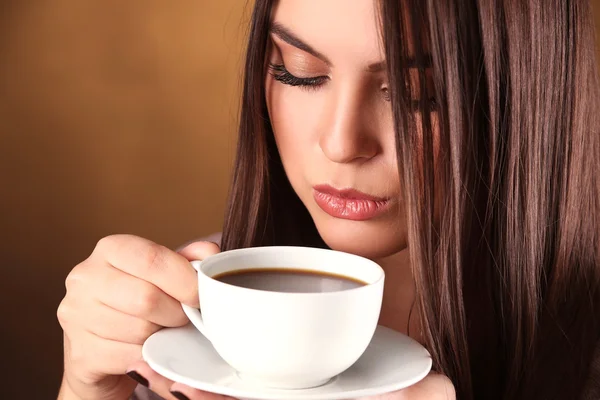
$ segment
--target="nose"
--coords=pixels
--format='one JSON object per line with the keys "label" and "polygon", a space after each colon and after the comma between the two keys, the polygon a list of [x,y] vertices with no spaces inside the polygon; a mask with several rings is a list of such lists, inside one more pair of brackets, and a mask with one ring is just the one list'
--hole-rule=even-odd
{"label": "nose", "polygon": [[347,88],[343,90],[341,88],[333,97],[330,109],[323,114],[328,116],[328,119],[322,128],[319,140],[319,146],[328,159],[336,163],[346,163],[366,161],[376,156],[380,151],[380,144],[376,134],[377,128],[377,112],[370,107],[368,98],[361,94],[359,88]]}

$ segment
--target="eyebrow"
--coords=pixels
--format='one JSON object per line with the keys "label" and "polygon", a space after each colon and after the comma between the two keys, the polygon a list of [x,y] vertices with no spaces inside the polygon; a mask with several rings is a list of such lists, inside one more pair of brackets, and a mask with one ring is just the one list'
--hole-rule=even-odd
{"label": "eyebrow", "polygon": [[299,38],[287,28],[282,25],[278,23],[273,23],[270,29],[271,33],[275,35],[283,41],[322,60],[328,65],[331,66],[331,63],[327,57],[321,53],[317,51],[311,46],[304,41]]}
{"label": "eyebrow", "polygon": [[[291,30],[279,23],[274,22],[270,28],[270,32],[278,37],[278,38],[292,46],[304,51],[325,62],[329,66],[333,65],[332,64],[329,59],[324,55],[316,50],[307,43],[294,34]],[[412,57],[411,57],[406,60],[406,68],[410,69],[417,68],[430,68],[432,65],[432,59],[430,54],[425,54],[422,61]],[[372,72],[379,72],[384,70],[387,68],[387,64],[385,60],[371,64],[367,67],[367,71]]]}

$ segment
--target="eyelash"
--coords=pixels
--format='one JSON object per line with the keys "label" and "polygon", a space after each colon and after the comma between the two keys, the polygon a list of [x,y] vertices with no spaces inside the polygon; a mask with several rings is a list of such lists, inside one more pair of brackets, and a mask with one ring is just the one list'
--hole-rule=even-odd
{"label": "eyelash", "polygon": [[[306,78],[300,78],[293,75],[287,70],[283,64],[276,64],[270,63],[269,68],[270,72],[274,79],[284,84],[292,86],[296,86],[309,89],[315,89],[323,85],[330,78],[327,76],[322,76]],[[429,110],[433,110],[437,109],[437,100],[433,97],[426,100],[426,106]],[[412,100],[410,104],[413,110],[421,110],[421,100]],[[385,100],[390,101],[388,89],[386,87],[385,92]]]}
{"label": "eyelash", "polygon": [[306,78],[300,78],[293,75],[287,70],[283,64],[269,64],[270,72],[274,79],[284,84],[292,86],[297,86],[305,88],[317,88],[323,85],[330,78],[327,76],[322,76]]}

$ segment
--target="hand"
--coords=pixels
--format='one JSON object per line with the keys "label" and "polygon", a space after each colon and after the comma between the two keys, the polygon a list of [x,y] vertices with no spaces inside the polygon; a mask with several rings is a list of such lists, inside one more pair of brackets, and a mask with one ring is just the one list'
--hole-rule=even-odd
{"label": "hand", "polygon": [[456,395],[454,387],[450,379],[443,375],[432,372],[422,380],[416,384],[402,390],[382,395],[357,399],[358,400],[456,400]]}
{"label": "hand", "polygon": [[[403,390],[376,396],[358,399],[356,400],[456,400],[456,395],[454,387],[452,383],[446,376],[435,373],[431,373],[421,381]],[[219,395],[211,394],[191,388],[179,383],[174,384],[156,373],[146,364],[142,362],[136,365],[136,370],[149,377],[150,381],[155,381],[170,388],[171,391],[177,393],[177,399],[182,400],[236,400],[230,397]]]}
{"label": "hand", "polygon": [[180,383],[175,383],[165,378],[154,371],[145,362],[141,361],[132,366],[133,369],[146,379],[148,380],[150,388],[159,393],[171,392],[171,397],[162,396],[167,399],[177,398],[179,400],[237,400],[227,396],[204,392],[187,386]]}
{"label": "hand", "polygon": [[[61,398],[100,400],[107,399],[129,399],[137,383],[126,375],[135,366],[140,366],[142,344],[152,334],[162,328],[183,326],[189,322],[182,310],[180,302],[198,307],[198,294],[196,272],[187,260],[204,258],[221,251],[215,243],[197,242],[186,247],[179,254],[142,238],[126,235],[115,235],[100,240],[89,258],[75,267],[68,276],[66,282],[67,292],[58,309],[57,315],[64,332],[65,371],[61,391]],[[173,383],[161,377],[150,381],[151,388],[164,398],[173,398],[168,390]],[[204,399],[221,399],[217,396],[205,395]]]}

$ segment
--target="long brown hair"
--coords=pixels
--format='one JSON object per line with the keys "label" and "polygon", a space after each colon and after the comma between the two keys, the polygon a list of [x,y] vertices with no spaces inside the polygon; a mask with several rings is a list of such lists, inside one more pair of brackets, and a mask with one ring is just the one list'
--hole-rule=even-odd
{"label": "long brown hair", "polygon": [[[515,0],[392,0],[381,2],[380,17],[387,61],[399,166],[408,223],[408,242],[424,336],[436,369],[451,378],[460,399],[577,399],[584,389],[591,358],[600,337],[600,152],[599,89],[590,0],[533,1]],[[272,0],[256,0],[249,33],[237,154],[222,243],[224,249],[277,244],[325,246],[308,213],[288,183],[274,141],[266,106],[264,84]],[[411,91],[427,92],[425,70],[419,70],[421,88],[412,87],[406,74],[409,58],[433,67],[436,104],[435,111],[438,140],[434,140],[431,106],[423,96],[420,113],[410,107]],[[415,54],[407,54],[407,38],[414,42]]]}

